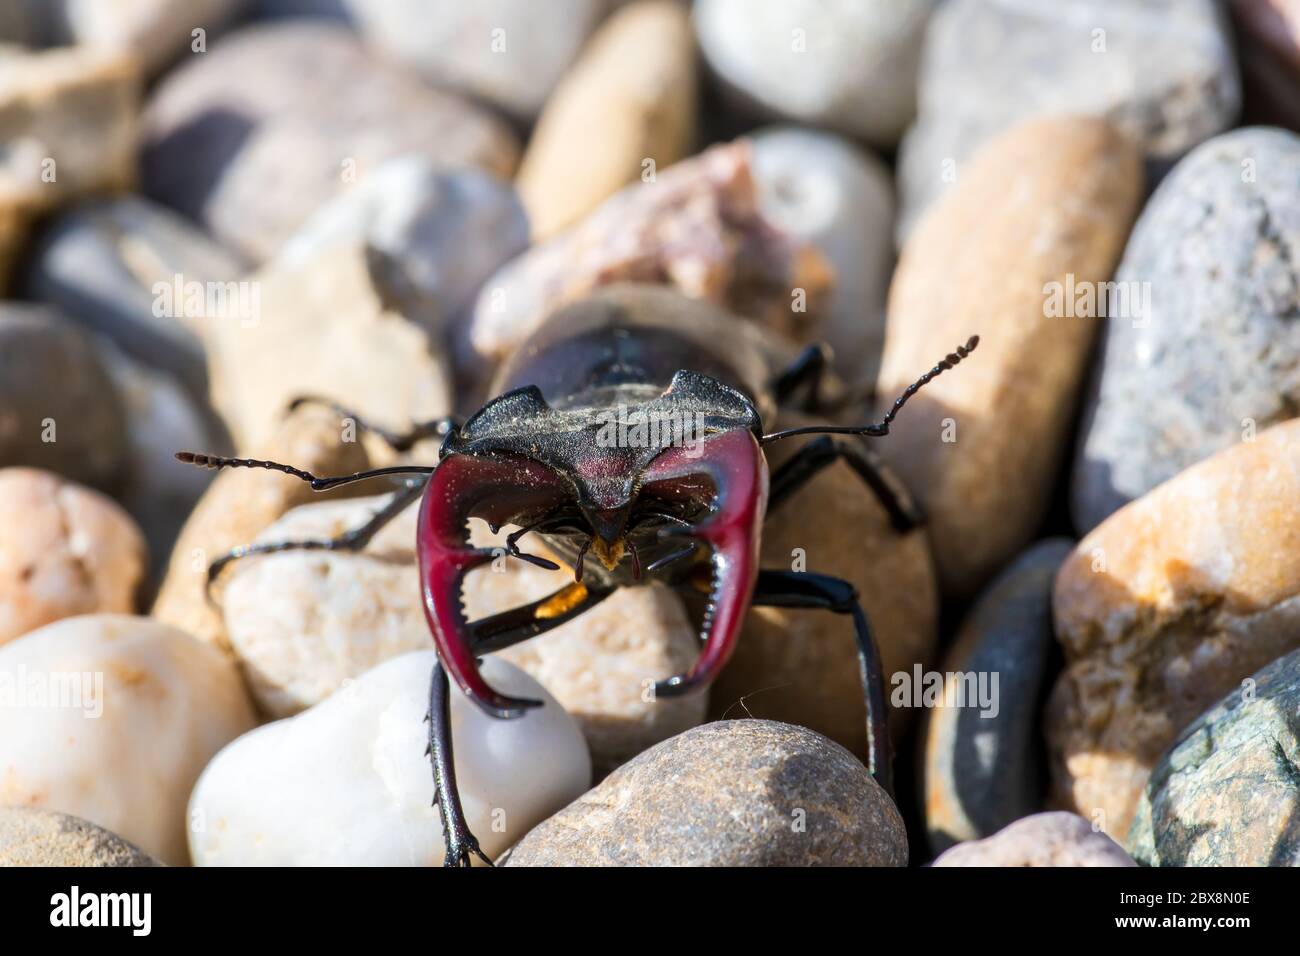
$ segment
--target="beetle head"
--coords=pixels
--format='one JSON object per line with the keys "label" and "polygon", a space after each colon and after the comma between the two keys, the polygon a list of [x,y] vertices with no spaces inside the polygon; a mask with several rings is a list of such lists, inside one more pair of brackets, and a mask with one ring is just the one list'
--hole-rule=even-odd
{"label": "beetle head", "polygon": [[757,571],[758,530],[765,507],[768,473],[757,439],[763,429],[752,404],[743,394],[708,377],[683,370],[662,393],[637,395],[625,390],[572,407],[551,407],[536,387],[521,388],[497,398],[447,438],[421,507],[419,549],[426,613],[444,665],[463,690],[484,709],[500,717],[517,716],[535,702],[503,697],[482,680],[461,607],[460,592],[465,573],[493,558],[493,551],[468,546],[467,519],[477,516],[495,528],[508,524],[533,527],[576,543],[575,577],[581,581],[584,560],[589,552],[613,582],[622,583],[630,565],[632,577],[691,554],[690,538],[708,545],[711,576],[701,656],[690,673],[659,683],[656,691],[667,696],[685,693],[709,682],[729,657],[751,596]]}

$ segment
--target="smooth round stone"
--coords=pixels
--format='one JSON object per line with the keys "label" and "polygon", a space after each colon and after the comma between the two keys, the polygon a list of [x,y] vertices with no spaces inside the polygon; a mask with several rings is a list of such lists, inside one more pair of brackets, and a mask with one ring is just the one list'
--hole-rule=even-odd
{"label": "smooth round stone", "polygon": [[1245,120],[1251,124],[1282,126],[1300,132],[1300,9],[1293,0],[1235,0],[1229,6],[1240,48],[1239,57],[1243,76]]}
{"label": "smooth round stone", "polygon": [[55,474],[27,468],[0,468],[0,526],[6,530],[0,541],[0,645],[62,618],[98,612],[131,613],[136,609],[137,592],[145,576],[145,541],[133,521],[115,502],[98,492],[67,482]]}
{"label": "smooth round stone", "polygon": [[1300,866],[1300,839],[1295,822],[1295,807],[1300,771],[1300,652],[1291,652],[1256,673],[1184,729],[1153,770],[1128,836],[1128,846],[1139,864],[1155,866]]}
{"label": "smooth round stone", "polygon": [[893,147],[915,114],[918,65],[924,30],[935,0],[895,0],[889,3],[862,3],[851,0],[699,0],[694,9],[696,31],[706,61],[726,91],[752,112],[834,129],[884,148]]}
{"label": "smooth round stone", "polygon": [[[206,359],[198,328],[204,316],[188,316],[183,307],[186,299],[162,292],[175,289],[179,275],[183,290],[188,283],[230,283],[240,278],[244,270],[238,260],[174,212],[135,195],[94,201],[73,207],[50,223],[36,238],[25,275],[25,293],[31,298],[54,305],[76,321],[106,335],[132,357],[175,374],[196,396],[207,393]],[[177,314],[155,314],[160,310]]]}
{"label": "smooth round stone", "polygon": [[832,134],[788,126],[766,128],[752,135],[753,171],[761,214],[791,236],[812,243],[826,256],[834,272],[834,281],[822,311],[820,337],[834,349],[834,369],[847,383],[873,384],[878,371],[885,326],[885,302],[895,258],[893,243],[894,191],[892,175],[884,164],[852,143]]}
{"label": "smooth round stone", "polygon": [[0,42],[32,47],[39,45],[42,38],[42,19],[39,8],[35,7],[26,0],[3,0],[0,4]]}
{"label": "smooth round stone", "polygon": [[[426,747],[429,680],[437,655],[431,650],[400,656],[366,673],[341,692],[298,716],[261,727],[231,744],[212,760],[195,786],[189,809],[191,854],[196,865],[313,865],[436,866],[445,855],[438,809],[430,804],[434,789]],[[501,720],[486,715],[452,684],[451,716],[456,773],[467,822],[487,855],[493,858],[537,823],[589,787],[591,763],[578,725],[535,681],[507,663],[489,657],[482,666],[488,683],[508,694],[542,700],[545,705],[517,719]]]}
{"label": "smooth round stone", "polygon": [[157,72],[184,52],[202,53],[194,48],[194,30],[201,30],[204,45],[214,39],[218,30],[244,11],[251,0],[134,0],[128,3],[107,4],[74,0],[40,0],[45,6],[43,14],[50,26],[46,40],[53,45],[83,45],[90,48],[129,54],[140,60],[149,73]]}
{"label": "smooth round stone", "polygon": [[1114,317],[1107,324],[1098,372],[1094,378],[1073,476],[1072,509],[1077,527],[1089,531],[1116,510],[1191,465],[1257,431],[1296,415],[1300,398],[1300,136],[1280,130],[1256,128],[1227,133],[1196,148],[1166,178],[1139,218],[1115,281],[1146,288],[1150,314]]}
{"label": "smooth round stone", "polygon": [[531,137],[519,171],[518,185],[532,223],[534,239],[546,238],[575,223],[626,184],[671,165],[689,154],[695,131],[698,98],[694,42],[687,10],[675,0],[640,0],[619,10],[601,27],[547,103]]}
{"label": "smooth round stone", "polygon": [[364,245],[375,268],[383,271],[392,294],[399,296],[407,311],[432,330],[462,319],[485,280],[510,259],[528,249],[529,224],[521,202],[510,184],[479,170],[441,170],[435,162],[424,156],[404,156],[381,164],[356,185],[315,212],[279,252],[275,263],[285,268],[309,262],[323,250],[337,246]]}
{"label": "smooth round stone", "polygon": [[1150,772],[1183,728],[1266,663],[1300,646],[1300,488],[1300,419],[1291,419],[1198,463],[1113,515],[1082,540],[1057,575],[1053,601],[1056,635],[1067,661],[1045,711],[1055,805],[1072,808],[1120,837],[1127,832]]}
{"label": "smooth round stone", "polygon": [[[237,564],[223,593],[224,616],[234,650],[244,665],[251,691],[264,713],[287,717],[321,701],[384,660],[431,646],[414,551],[419,503],[412,505],[377,534],[361,554],[300,551],[247,559]],[[709,695],[657,700],[646,691],[654,682],[687,671],[698,654],[698,639],[677,595],[658,587],[625,588],[569,623],[495,655],[520,667],[543,685],[583,729],[597,773],[603,774],[654,744],[701,722]],[[463,603],[470,621],[532,602],[573,583],[572,570],[549,572],[505,557],[504,550],[497,561],[466,576]],[[311,504],[291,510],[257,537],[262,542],[329,539],[360,525],[388,499],[382,496],[342,502]],[[500,547],[502,539],[478,528],[473,538],[477,547]],[[534,539],[527,547],[535,552],[545,551]]]}
{"label": "smooth round stone", "polygon": [[[686,298],[702,300],[802,341],[815,339],[819,310],[833,280],[828,262],[812,245],[786,233],[762,215],[751,170],[751,147],[744,141],[718,145],[658,173],[653,182],[637,182],[621,190],[575,226],[510,261],[483,285],[469,327],[459,330],[457,367],[491,367],[523,344],[555,309],[584,297],[601,286],[624,282],[651,283],[675,290]],[[795,311],[793,290],[802,290],[803,310]]]}
{"label": "smooth round stone", "polygon": [[109,489],[117,483],[125,464],[126,414],[118,391],[88,335],[52,310],[18,303],[0,303],[0,466],[25,465],[49,470],[75,481]]}
{"label": "smooth round stone", "polygon": [[[847,580],[856,588],[879,649],[888,700],[891,675],[931,661],[937,650],[937,591],[933,563],[923,528],[902,535],[894,529],[884,508],[848,463],[839,462],[826,468],[767,517],[762,534],[761,567],[824,573]],[[865,760],[867,753],[865,702],[852,617],[821,610],[770,608],[751,608],[734,654],[712,687],[710,715],[714,718],[749,716],[800,725],[821,733]],[[891,708],[889,719],[892,739],[900,745],[915,713],[909,708]],[[806,442],[801,438],[776,443],[768,452],[770,466],[777,469]],[[813,419],[781,417],[780,428],[810,424]]]}
{"label": "smooth round stone", "polygon": [[[230,468],[215,477],[190,514],[172,549],[167,570],[151,612],[154,617],[172,624],[234,656],[220,608],[209,600],[207,585],[208,564],[232,548],[250,543],[258,533],[294,506],[322,499],[307,483],[274,471]],[[350,474],[369,468],[369,460],[361,441],[350,440],[336,414],[310,405],[298,408],[277,425],[274,436],[254,454],[261,459],[290,463],[318,475]],[[367,489],[360,483],[322,494],[346,498]],[[173,473],[193,466],[172,462]]]}
{"label": "smooth round stone", "polygon": [[104,827],[166,864],[186,864],[186,800],[205,763],[226,743],[255,726],[255,719],[235,667],[216,651],[172,627],[144,618],[98,613],[59,621],[0,647],[0,689],[7,684],[15,699],[0,737],[0,765],[7,769],[0,783],[0,804],[66,812]]}
{"label": "smooth round stone", "polygon": [[542,5],[532,0],[476,0],[471,5],[457,0],[342,0],[342,5],[366,39],[405,63],[435,84],[486,101],[522,122],[534,119],[563,75],[577,56],[584,41],[606,11],[609,0],[550,0]]}
{"label": "smooth round stone", "polygon": [[445,168],[470,165],[508,177],[514,170],[519,149],[513,133],[499,120],[454,95],[435,90],[408,73],[372,56],[344,25],[313,21],[281,21],[247,27],[213,44],[211,50],[166,75],[152,93],[143,118],[141,176],[144,193],[202,223],[222,243],[252,261],[266,260],[318,207],[386,159],[409,153],[423,155]]}
{"label": "smooth round stone", "polygon": [[[1042,808],[1044,796],[1040,715],[1053,647],[1051,593],[1055,573],[1075,544],[1070,539],[1054,538],[1040,542],[1023,553],[985,589],[963,623],[955,644],[948,650],[940,670],[945,675],[941,705],[928,712],[924,737],[924,771],[926,827],[932,851],[941,853],[954,843],[988,837],[1003,827]],[[969,679],[985,679],[992,692],[991,706],[985,707]]]}
{"label": "smooth round stone", "polygon": [[1047,811],[1020,819],[986,839],[962,843],[941,854],[932,865],[936,867],[1133,867],[1137,865],[1118,844],[1104,833],[1094,829],[1088,821],[1072,813]]}
{"label": "smooth round stone", "polygon": [[136,847],[114,834],[84,820],[63,813],[19,807],[0,807],[0,867],[150,867],[161,865]]}
{"label": "smooth round stone", "polygon": [[[270,441],[282,417],[294,401],[304,396],[331,399],[369,423],[399,431],[447,415],[452,406],[450,372],[441,350],[412,303],[402,298],[384,261],[359,246],[334,246],[289,267],[273,263],[247,280],[259,293],[251,319],[242,314],[222,314],[206,327],[213,405],[220,411],[238,450],[252,449]],[[374,454],[384,450],[381,442],[371,444]]]}
{"label": "smooth round stone", "polygon": [[131,56],[78,47],[27,52],[9,48],[0,52],[0,129],[4,130],[5,151],[0,152],[0,179],[4,195],[0,203],[42,211],[87,195],[128,190],[135,181],[135,152],[140,89],[139,66]]}
{"label": "smooth round stone", "polygon": [[969,175],[968,160],[985,141],[1028,117],[1057,114],[1104,116],[1135,141],[1157,169],[1196,145],[1235,124],[1242,100],[1233,39],[1222,4],[1214,0],[1058,0],[1048,16],[1036,3],[951,0],[938,6],[926,38],[919,85],[919,118],[904,139],[897,159],[902,207],[897,234],[901,245],[924,210],[942,193]]}
{"label": "smooth round stone", "polygon": [[1098,321],[1094,316],[1053,316],[1047,289],[1071,275],[1076,285],[1095,287],[1111,278],[1142,196],[1142,168],[1137,148],[1113,127],[1096,118],[1054,117],[1029,121],[1003,133],[965,167],[958,186],[931,209],[905,246],[890,291],[886,340],[876,392],[878,420],[904,390],[952,349],[979,334],[979,349],[956,368],[943,373],[914,396],[877,448],[896,468],[925,510],[943,591],[949,597],[969,597],[1032,540],[1044,516],[1068,437]]}
{"label": "smooth round stone", "polygon": [[506,866],[904,866],[908,860],[904,825],[893,803],[854,756],[812,730],[765,720],[733,720],[706,724],[667,740],[624,765],[593,789],[533,829],[510,851]]}

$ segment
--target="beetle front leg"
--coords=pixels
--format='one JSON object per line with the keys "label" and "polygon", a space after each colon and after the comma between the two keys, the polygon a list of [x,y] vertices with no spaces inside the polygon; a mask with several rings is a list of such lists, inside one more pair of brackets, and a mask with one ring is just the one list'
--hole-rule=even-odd
{"label": "beetle front leg", "polygon": [[439,661],[432,671],[427,720],[429,724],[429,738],[428,753],[431,759],[434,783],[434,803],[438,806],[445,845],[444,867],[468,867],[472,865],[472,857],[476,856],[489,866],[494,864],[480,848],[465,819],[456,782],[450,713],[450,685],[447,674]]}
{"label": "beetle front leg", "polygon": [[867,767],[877,782],[892,798],[892,747],[889,735],[884,676],[877,645],[855,589],[849,582],[827,575],[779,570],[761,570],[758,577],[751,605],[800,609],[823,609],[852,617],[865,701],[868,754]]}
{"label": "beetle front leg", "polygon": [[772,473],[768,512],[772,512],[825,468],[843,459],[873,493],[889,515],[892,527],[899,533],[906,533],[924,522],[922,514],[901,480],[872,452],[857,437],[821,436],[806,443]]}

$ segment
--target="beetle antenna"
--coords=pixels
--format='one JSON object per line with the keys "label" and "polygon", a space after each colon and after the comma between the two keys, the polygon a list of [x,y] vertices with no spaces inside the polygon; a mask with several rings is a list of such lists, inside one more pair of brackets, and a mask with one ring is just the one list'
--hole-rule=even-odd
{"label": "beetle antenna", "polygon": [[904,390],[880,422],[863,426],[810,426],[791,429],[761,436],[760,444],[766,444],[790,437],[808,434],[844,434],[875,437],[881,437],[889,434],[890,426],[907,401],[923,387],[943,372],[954,367],[973,352],[979,343],[979,335],[970,337],[966,343],[944,357],[931,369]]}
{"label": "beetle antenna", "polygon": [[318,477],[307,471],[274,461],[228,457],[183,451],[175,454],[176,460],[205,469],[242,468],[254,468],[279,471],[309,483],[313,490],[321,491],[356,481],[399,474],[432,474],[435,468],[424,466],[396,466],[360,472],[343,476]]}

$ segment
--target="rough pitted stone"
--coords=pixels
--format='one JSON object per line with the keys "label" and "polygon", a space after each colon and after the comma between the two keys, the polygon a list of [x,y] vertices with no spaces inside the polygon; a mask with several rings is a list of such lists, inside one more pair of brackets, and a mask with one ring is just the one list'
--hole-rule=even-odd
{"label": "rough pitted stone", "polygon": [[92,341],[84,332],[51,309],[16,303],[0,303],[0,466],[24,465],[50,470],[70,479],[102,488],[112,488],[120,478],[125,464],[126,416],[121,397]]}
{"label": "rough pitted stone", "polygon": [[836,744],[807,729],[770,721],[739,720],[708,723],[657,745],[614,772],[595,788],[532,830],[511,851],[505,862],[511,866],[740,866],[757,865],[904,866],[907,860],[906,835],[896,807],[857,759]]}
{"label": "rough pitted stone", "polygon": [[1139,218],[1115,281],[1149,286],[1151,315],[1113,317],[1108,321],[1074,472],[1072,503],[1076,526],[1089,531],[1114,511],[1189,466],[1259,430],[1300,414],[1300,143],[1300,136],[1279,129],[1246,129],[1227,134],[1197,147],[1164,181]]}
{"label": "rough pitted stone", "polygon": [[150,867],[161,865],[133,845],[114,834],[84,820],[59,812],[13,807],[0,807],[0,867]]}
{"label": "rough pitted stone", "polygon": [[[508,263],[485,283],[461,347],[462,365],[495,363],[518,347],[556,308],[583,297],[599,286],[622,282],[666,284],[692,299],[702,299],[798,338],[815,337],[815,317],[834,278],[825,259],[811,244],[776,227],[763,216],[751,172],[750,146],[741,142],[718,145],[657,174],[653,182],[638,182],[620,191],[577,225]],[[805,289],[807,311],[792,310],[792,290]]]}
{"label": "rough pitted stone", "polygon": [[845,0],[701,0],[695,6],[695,25],[704,57],[728,94],[750,112],[834,129],[887,149],[893,146],[915,114],[918,65],[924,30],[935,0],[891,0],[885,4]]}
{"label": "rough pitted stone", "polygon": [[[932,850],[941,852],[956,842],[986,838],[1013,821],[1041,809],[1044,798],[1040,716],[1053,642],[1051,619],[1051,588],[1057,569],[1075,544],[1069,539],[1055,538],[1038,543],[1021,555],[981,594],[939,669],[945,674],[998,676],[990,714],[985,714],[980,701],[967,697],[963,706],[940,706],[928,712],[925,735],[924,766],[926,828]],[[944,693],[956,693],[956,680],[945,677]],[[961,690],[971,692],[968,682]]]}
{"label": "rough pitted stone", "polygon": [[514,171],[519,147],[512,132],[498,119],[454,95],[435,90],[412,75],[372,55],[346,27],[334,23],[289,20],[249,26],[216,41],[208,53],[193,58],[165,76],[152,93],[143,120],[141,175],[143,192],[203,223],[221,241],[253,262],[269,258],[315,209],[384,160],[408,153],[422,154],[444,167],[473,166],[507,176]]}
{"label": "rough pitted stone", "polygon": [[1038,814],[1018,820],[986,839],[958,844],[940,855],[932,864],[937,867],[1134,867],[1135,863],[1116,842],[1082,818],[1071,813],[1052,812]]}
{"label": "rough pitted stone", "polygon": [[647,160],[661,170],[685,157],[692,147],[697,99],[694,42],[686,9],[674,0],[640,0],[615,13],[596,35],[547,104],[531,137],[519,171],[518,185],[529,214],[535,239],[546,238],[579,220],[626,184],[647,175]]}
{"label": "rough pitted stone", "polygon": [[1234,125],[1239,108],[1240,92],[1231,32],[1218,0],[1057,0],[1049,6],[1028,0],[952,0],[939,6],[928,30],[921,68],[918,120],[904,139],[899,156],[899,186],[903,205],[898,230],[901,243],[926,207],[952,184],[968,176],[967,159],[986,141],[1004,129],[1031,116],[1067,113],[1105,116],[1140,145],[1147,156],[1158,162],[1171,161],[1198,143]]}
{"label": "rough pitted stone", "polygon": [[1258,668],[1300,645],[1300,455],[1300,419],[1292,419],[1197,464],[1111,516],[1081,541],[1057,575],[1053,601],[1056,635],[1065,652],[1066,668],[1054,689],[1045,715],[1056,803],[1099,821],[1112,836],[1126,834],[1150,771],[1181,730]]}
{"label": "rough pitted stone", "polygon": [[876,392],[880,416],[901,392],[949,351],[977,333],[982,341],[971,357],[922,388],[899,415],[888,437],[873,444],[896,468],[926,510],[942,589],[951,596],[969,596],[1030,541],[1040,525],[1068,435],[1098,319],[1050,315],[1048,283],[1100,284],[1110,279],[1141,198],[1141,157],[1131,142],[1102,120],[1054,116],[1028,121],[991,141],[964,171],[958,186],[930,210],[905,247],[891,289],[885,347]]}
{"label": "rough pitted stone", "polygon": [[1186,728],[1152,771],[1128,837],[1128,847],[1140,864],[1158,866],[1300,866],[1300,823],[1295,814],[1300,795],[1300,650],[1276,660],[1233,691]]}

